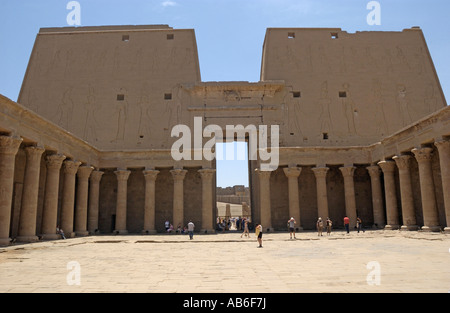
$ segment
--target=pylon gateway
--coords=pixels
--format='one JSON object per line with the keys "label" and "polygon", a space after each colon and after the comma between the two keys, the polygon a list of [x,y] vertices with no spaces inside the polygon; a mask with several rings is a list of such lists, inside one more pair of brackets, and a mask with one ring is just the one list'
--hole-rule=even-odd
{"label": "pylon gateway", "polygon": [[318,217],[330,218],[336,228],[343,227],[343,217],[348,216],[352,228],[358,216],[366,227],[393,229],[437,231],[450,228],[450,113],[422,29],[415,27],[401,31],[349,33],[339,28],[267,28],[262,49],[260,81],[256,82],[205,82],[201,79],[195,31],[191,29],[175,29],[167,25],[42,28],[37,35],[18,100],[14,101],[0,95],[0,242],[7,245],[12,237],[24,242],[57,238],[56,227],[62,229],[67,237],[103,233],[165,233],[165,221],[169,219],[175,228],[193,221],[196,231],[214,232],[216,228],[216,161],[213,148],[216,140],[231,141],[239,137],[249,144],[249,184],[251,221],[264,225],[264,231],[286,230],[286,219],[294,216],[298,230],[314,229]]}

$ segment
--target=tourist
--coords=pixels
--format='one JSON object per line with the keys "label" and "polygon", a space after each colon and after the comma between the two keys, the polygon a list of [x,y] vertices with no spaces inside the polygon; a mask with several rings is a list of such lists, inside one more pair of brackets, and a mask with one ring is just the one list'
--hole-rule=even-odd
{"label": "tourist", "polygon": [[257,238],[257,240],[259,244],[259,248],[262,248],[262,225],[260,224],[256,224],[255,233],[255,234]]}
{"label": "tourist", "polygon": [[173,225],[171,223],[169,227],[167,230],[168,233],[171,233],[174,229]]}
{"label": "tourist", "polygon": [[318,232],[318,236],[323,236],[322,232],[323,228],[323,222],[321,218],[322,217],[319,217],[316,223],[316,227]]}
{"label": "tourist", "polygon": [[62,229],[58,226],[57,226],[56,230],[57,234],[58,234],[60,235],[62,239],[66,239],[66,238]]}
{"label": "tourist", "polygon": [[244,231],[241,235],[241,239],[243,235],[244,235],[249,238],[250,238],[249,232],[248,221],[248,220],[244,218]]}
{"label": "tourist", "polygon": [[190,239],[191,241],[193,238],[195,225],[194,224],[191,220],[188,224],[188,231]]}
{"label": "tourist", "polygon": [[328,216],[326,222],[327,234],[328,236],[331,235],[332,222]]}
{"label": "tourist", "polygon": [[290,239],[292,239],[292,235],[294,235],[294,239],[296,239],[295,234],[295,229],[296,219],[295,221],[294,217],[290,217],[292,218],[289,220],[288,219],[288,223],[290,234]]}
{"label": "tourist", "polygon": [[170,227],[170,223],[167,219],[165,222],[165,228],[167,232]]}
{"label": "tourist", "polygon": [[350,221],[348,217],[346,215],[344,218],[344,224],[347,234],[349,234],[350,228],[349,230],[350,226]]}
{"label": "tourist", "polygon": [[357,231],[358,233],[362,230],[364,234],[366,232],[364,231],[366,230],[362,229],[362,219],[361,221],[360,217],[357,217],[357,221],[356,219],[357,225]]}

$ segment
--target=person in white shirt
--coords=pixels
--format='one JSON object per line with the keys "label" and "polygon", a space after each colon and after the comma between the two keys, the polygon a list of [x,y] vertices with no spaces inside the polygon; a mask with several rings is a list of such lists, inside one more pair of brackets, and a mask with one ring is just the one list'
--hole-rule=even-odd
{"label": "person in white shirt", "polygon": [[193,239],[193,235],[195,226],[193,222],[191,220],[188,224],[188,231],[190,239],[191,240]]}

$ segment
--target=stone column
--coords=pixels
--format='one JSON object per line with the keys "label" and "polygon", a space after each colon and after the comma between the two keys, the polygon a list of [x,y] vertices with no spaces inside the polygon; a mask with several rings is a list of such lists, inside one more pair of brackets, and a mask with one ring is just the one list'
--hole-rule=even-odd
{"label": "stone column", "polygon": [[396,189],[394,174],[395,168],[395,161],[382,161],[377,164],[381,167],[384,175],[385,194],[386,200],[386,206],[387,224],[384,229],[394,230],[399,228],[399,218],[397,202]]}
{"label": "stone column", "polygon": [[438,149],[440,162],[440,166],[442,182],[445,209],[446,219],[446,226],[444,230],[446,233],[450,233],[450,141],[446,140],[442,140],[434,143]]}
{"label": "stone column", "polygon": [[117,187],[117,192],[116,215],[116,219],[115,232],[118,234],[128,234],[127,227],[127,184],[129,176],[132,171],[124,170],[118,170],[114,172],[116,175],[118,184]]}
{"label": "stone column", "polygon": [[81,162],[70,160],[66,160],[68,161],[64,161],[64,182],[62,202],[61,211],[60,223],[60,227],[64,232],[65,236],[68,238],[74,237],[75,233],[73,231],[74,208],[75,194],[75,188],[76,174],[81,163]]}
{"label": "stone column", "polygon": [[356,168],[352,166],[348,166],[339,168],[342,173],[344,180],[345,197],[346,213],[347,216],[350,220],[350,229],[353,229],[356,225],[356,220],[357,216],[356,209],[356,204],[354,184],[354,172]]}
{"label": "stone column", "polygon": [[26,162],[25,173],[21,206],[17,241],[24,242],[33,242],[38,240],[36,233],[37,213],[39,186],[40,169],[42,153],[46,150],[41,147],[26,147],[25,149],[27,158]]}
{"label": "stone column", "polygon": [[325,221],[329,216],[328,202],[327,193],[326,176],[329,169],[328,167],[318,167],[312,169],[315,175],[316,181],[317,194],[318,216],[321,217]]}
{"label": "stone column", "polygon": [[187,170],[175,169],[170,171],[172,175],[174,182],[173,206],[173,223],[174,229],[177,229],[178,225],[184,226],[184,179],[187,173]]}
{"label": "stone column", "polygon": [[298,178],[301,173],[302,167],[290,167],[288,168],[283,168],[284,172],[288,179],[289,206],[289,217],[294,217],[297,223],[299,230],[303,230],[301,226],[301,218],[299,202]]}
{"label": "stone column", "polygon": [[400,189],[401,195],[401,203],[402,209],[403,225],[401,226],[401,230],[418,230],[415,213],[412,188],[411,182],[410,169],[410,160],[412,157],[408,155],[394,156],[393,158],[399,170]]}
{"label": "stone column", "polygon": [[100,182],[104,172],[100,171],[93,171],[90,177],[89,190],[89,198],[88,221],[88,232],[91,234],[95,234],[96,230],[98,230],[99,210],[99,200]]}
{"label": "stone column", "polygon": [[144,226],[143,233],[154,234],[156,233],[155,222],[155,213],[156,209],[155,200],[155,193],[156,181],[157,175],[161,172],[156,170],[144,170],[143,172],[145,179],[145,192],[144,215]]}
{"label": "stone column", "polygon": [[421,230],[428,231],[440,231],[439,218],[438,211],[436,202],[435,189],[433,178],[432,167],[431,163],[432,155],[432,148],[421,148],[419,149],[413,149],[412,151],[415,156],[419,166],[419,172],[421,192],[422,204],[424,221],[424,225]]}
{"label": "stone column", "polygon": [[265,232],[266,231],[272,231],[273,229],[272,225],[271,212],[271,206],[270,185],[270,181],[271,171],[264,171],[257,169],[259,179],[260,189],[260,214],[261,224]]}
{"label": "stone column", "polygon": [[7,136],[0,136],[0,246],[4,246],[9,245],[10,241],[9,234],[10,230],[12,202],[14,183],[15,158],[23,139]]}
{"label": "stone column", "polygon": [[47,169],[45,189],[44,204],[43,214],[42,221],[42,229],[41,231],[43,239],[48,240],[52,240],[59,239],[60,235],[56,234],[57,221],[58,207],[58,200],[60,176],[60,172],[62,164],[66,156],[59,154],[53,154],[46,157],[47,165]]}
{"label": "stone column", "polygon": [[199,172],[202,178],[202,226],[201,233],[214,233],[215,231],[213,225],[213,211],[214,207],[213,198],[213,181],[214,175],[216,171],[215,169],[200,169]]}
{"label": "stone column", "polygon": [[75,224],[75,232],[77,236],[86,236],[90,234],[87,230],[87,218],[88,202],[89,182],[89,178],[94,168],[90,166],[83,166],[79,168],[77,174],[78,178],[77,193],[76,197]]}
{"label": "stone column", "polygon": [[380,170],[379,166],[374,165],[374,166],[367,167],[367,169],[371,178],[372,201],[373,207],[374,223],[377,228],[384,228],[386,223],[385,221],[385,217],[383,201],[383,197],[380,178]]}

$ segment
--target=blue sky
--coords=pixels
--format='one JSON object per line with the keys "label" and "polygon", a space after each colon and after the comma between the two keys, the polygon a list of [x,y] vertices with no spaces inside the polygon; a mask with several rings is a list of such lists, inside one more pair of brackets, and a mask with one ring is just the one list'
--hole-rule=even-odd
{"label": "blue sky", "polygon": [[[450,7],[450,0],[379,0],[381,7],[381,25],[368,25],[367,20],[369,0],[126,0],[79,0],[81,7],[81,26],[115,25],[167,24],[175,28],[195,28],[199,55],[202,81],[258,81],[260,77],[262,47],[267,27],[339,27],[348,32],[363,31],[397,31],[419,25],[423,30],[445,94],[448,100],[450,93],[450,41],[448,36]],[[70,0],[0,0],[0,93],[13,100],[17,99],[36,35],[41,27],[59,27],[68,26],[66,19],[69,12],[66,7]],[[218,185],[248,184],[248,177],[244,175],[222,175],[218,174]],[[240,165],[235,164],[223,171],[230,173],[247,173],[247,164],[244,160]],[[227,181],[224,177],[237,179]],[[219,172],[222,165],[218,164]]]}

